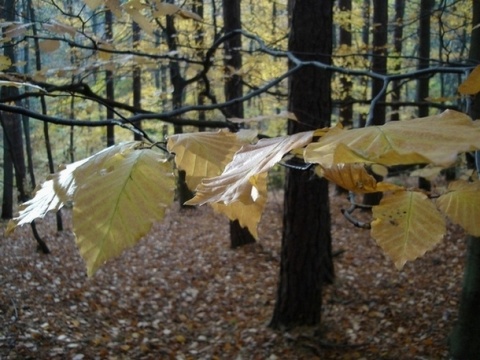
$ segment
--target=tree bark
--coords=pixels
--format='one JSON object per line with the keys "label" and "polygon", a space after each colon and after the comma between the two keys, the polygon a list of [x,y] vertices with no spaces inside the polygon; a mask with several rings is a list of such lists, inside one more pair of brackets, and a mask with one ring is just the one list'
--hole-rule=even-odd
{"label": "tree bark", "polygon": [[[225,73],[226,74],[224,84],[225,101],[243,97],[243,90],[242,79],[238,72],[242,66],[242,58],[240,50],[242,46],[241,34],[233,37],[224,43],[224,49],[225,53],[224,57]],[[241,28],[241,0],[223,0],[224,33],[228,33]],[[254,243],[255,239],[246,228],[241,227],[239,221],[230,221],[230,244],[233,249],[243,245]],[[244,113],[243,103],[238,102],[225,109],[227,117],[233,117],[244,118]]]}
{"label": "tree bark", "polygon": [[[405,10],[405,0],[395,0],[395,23],[393,44],[394,46],[394,51],[397,56],[401,56],[402,52],[403,42],[403,21]],[[393,104],[391,108],[391,114],[390,121],[396,121],[400,120],[399,112],[401,108],[397,105],[394,104],[400,100],[401,96],[401,81],[392,81],[392,91],[391,95]],[[401,63],[398,61],[394,68],[394,72],[400,72],[401,68]]]}
{"label": "tree bark", "polygon": [[[105,72],[106,94],[106,98],[114,102],[115,96],[114,72],[110,70],[106,70]],[[105,14],[105,37],[106,41],[111,41],[113,38],[113,15],[110,10],[106,9]],[[115,134],[113,125],[106,126],[106,138],[107,146],[113,146],[115,143]],[[115,115],[112,106],[107,106],[106,113],[107,119],[113,119]]]}
{"label": "tree bark", "polygon": [[[373,0],[373,33],[372,44],[373,48],[372,71],[381,74],[386,74],[387,70],[387,49],[388,33],[387,29],[388,23],[388,2],[384,0]],[[386,111],[385,106],[378,103],[385,103],[386,96],[385,91],[378,99],[377,103],[371,111],[373,112],[373,121],[370,125],[382,125],[385,123]],[[375,193],[369,193],[364,195],[363,201],[365,205],[375,205],[379,203],[383,193],[377,192]],[[383,90],[384,82],[379,79],[372,79],[372,99],[378,96]]]}
{"label": "tree bark", "polygon": [[[305,325],[318,325],[321,319],[322,291],[324,282],[333,280],[333,267],[331,251],[330,217],[327,180],[314,177],[310,172],[289,169],[286,178],[283,229],[280,272],[280,276],[275,307],[270,326],[274,328],[286,328]],[[332,19],[333,1],[304,0],[300,1],[292,0],[290,5],[291,13],[291,30],[289,40],[289,50],[302,60],[317,60],[331,64],[332,40]],[[331,105],[330,73],[314,67],[309,67],[292,74],[289,85],[289,110],[295,113],[299,122],[290,122],[288,130],[290,134],[330,125]]]}
{"label": "tree bark", "polygon": [[[22,121],[18,114],[5,113],[0,118],[3,129],[4,143],[4,182],[3,186],[4,190],[2,208],[2,218],[9,218],[13,217],[13,187],[15,182],[18,192],[18,199],[22,202],[27,200],[28,196],[25,188],[26,176],[25,156],[24,155]],[[15,21],[15,7],[16,1],[0,1],[0,9],[6,21]],[[9,43],[9,39],[3,39],[7,41],[7,46],[4,47],[4,55],[9,58],[12,64],[16,64],[16,47]],[[2,87],[0,97],[13,97],[18,96],[19,92],[18,88],[9,86],[7,87]],[[5,72],[17,72],[15,65],[13,65]]]}
{"label": "tree bark", "polygon": [[[464,277],[459,309],[458,320],[449,338],[450,352],[452,359],[459,360],[463,360],[476,359],[480,353],[480,317],[477,315],[480,314],[480,237],[467,236],[467,258],[464,273]],[[480,0],[473,0],[473,16],[472,21],[473,27],[471,37],[469,56],[470,61],[480,61],[480,51],[478,46],[480,39],[480,28],[475,27],[480,21]],[[473,119],[478,119],[480,115],[480,96],[478,93],[474,98],[471,110],[471,115]],[[477,169],[480,155],[477,151]]]}

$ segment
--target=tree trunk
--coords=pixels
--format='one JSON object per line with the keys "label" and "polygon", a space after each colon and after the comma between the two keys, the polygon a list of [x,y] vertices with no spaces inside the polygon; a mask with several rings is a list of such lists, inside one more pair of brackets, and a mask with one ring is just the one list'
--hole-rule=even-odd
{"label": "tree trunk", "polygon": [[[141,92],[142,88],[141,79],[141,69],[138,65],[134,65],[132,76],[132,80],[133,106],[138,109],[141,109]],[[134,49],[138,49],[139,42],[141,38],[140,37],[140,26],[136,22],[132,22],[132,40]],[[143,136],[139,133],[135,132],[134,135],[134,140],[142,140]],[[141,121],[135,124],[136,128],[141,129],[142,127]]]}
{"label": "tree trunk", "polygon": [[[286,177],[283,229],[280,272],[280,276],[275,307],[270,326],[274,328],[286,328],[295,326],[319,324],[321,319],[322,289],[325,281],[331,281],[333,277],[333,266],[331,252],[331,234],[328,192],[328,183],[324,179],[316,178],[310,172],[289,169]],[[332,19],[333,1],[323,1],[313,0],[297,1],[293,0],[290,4],[291,18],[291,29],[289,41],[289,50],[302,60],[317,60],[331,64],[332,38]],[[331,103],[330,73],[314,67],[306,67],[292,75],[290,81],[289,110],[295,113],[299,122],[289,122],[289,134],[330,125]]]}
{"label": "tree trunk", "polygon": [[[226,75],[224,85],[225,100],[230,100],[242,97],[243,93],[242,82],[242,77],[236,72],[242,68],[242,59],[240,50],[242,46],[241,36],[240,34],[227,40],[224,45],[225,54],[224,61]],[[223,10],[224,28],[225,34],[241,28],[241,0],[223,0]],[[246,228],[241,227],[239,221],[230,221],[230,243],[232,248],[256,242],[255,239]],[[228,107],[225,111],[228,117],[233,117],[244,118],[244,113],[243,104],[239,102]]]}
{"label": "tree trunk", "polygon": [[[403,36],[403,21],[405,10],[405,0],[395,0],[395,20],[394,37],[393,41],[395,56],[402,56]],[[391,114],[390,121],[398,121],[400,118],[399,113],[400,107],[394,103],[400,101],[401,95],[401,81],[392,81],[392,91],[391,95],[393,104],[391,108]],[[394,68],[394,72],[401,72],[401,63],[398,61]]]}
{"label": "tree trunk", "polygon": [[[476,359],[480,353],[480,317],[477,315],[480,314],[480,237],[469,236],[467,240],[468,244],[467,253],[467,259],[465,268],[463,285],[459,308],[458,320],[450,336],[450,354],[453,360],[463,360]],[[477,62],[480,60],[480,51],[478,46],[480,39],[480,28],[475,27],[480,21],[480,0],[473,0],[473,14],[472,23],[473,25],[469,55],[469,60]],[[477,94],[473,102],[470,115],[475,119],[478,119],[480,115],[480,94]],[[477,151],[477,168],[480,155]]]}
{"label": "tree trunk", "polygon": [[[19,115],[10,113],[1,115],[1,122],[4,134],[4,195],[2,207],[2,218],[11,218],[13,215],[13,185],[14,187],[13,173],[15,177],[15,182],[18,192],[18,197],[21,202],[26,201],[28,197],[25,187],[26,179],[26,172],[25,159],[23,145],[23,137],[22,122]],[[16,1],[0,1],[0,9],[6,21],[15,21],[15,5]],[[7,41],[7,46],[4,47],[4,55],[9,58],[12,64],[16,64],[16,55],[15,53],[16,47],[8,43],[9,39],[3,39]],[[13,97],[19,94],[18,88],[9,86],[2,88],[0,97]],[[5,72],[17,72],[15,65],[13,65]]]}
{"label": "tree trunk", "polygon": [[[386,53],[388,37],[388,33],[387,29],[388,23],[388,2],[384,0],[373,0],[373,36],[372,43],[373,47],[372,70],[374,72],[382,74],[386,74],[387,68],[387,60]],[[386,113],[384,105],[379,105],[379,103],[384,103],[386,98],[385,93],[378,99],[377,103],[371,111],[373,112],[373,122],[367,125],[383,125],[385,122]],[[375,193],[369,193],[364,195],[363,201],[365,205],[375,205],[379,203],[382,196],[382,192],[377,192]],[[372,99],[376,97],[383,89],[384,84],[382,80],[376,79],[372,79]]]}
{"label": "tree trunk", "polygon": [[[115,97],[114,86],[114,76],[113,71],[109,70],[105,70],[106,94],[107,100],[114,101]],[[107,42],[112,40],[113,36],[113,15],[110,10],[106,9],[105,14],[105,38]],[[108,125],[106,128],[106,138],[107,146],[111,146],[115,144],[115,140],[114,125]],[[114,112],[111,106],[107,106],[106,113],[107,119],[114,119]]]}
{"label": "tree trunk", "polygon": [[[434,0],[421,0],[420,7],[420,22],[418,31],[419,41],[419,58],[418,69],[428,68],[430,65],[430,25],[431,11],[434,5]],[[429,95],[429,76],[425,77],[421,77],[417,82],[417,102],[421,104],[418,109],[418,117],[424,117],[429,115],[429,107],[425,100]],[[431,191],[431,184],[427,179],[420,177],[419,180],[419,187],[427,191]]]}
{"label": "tree trunk", "polygon": [[[353,85],[352,81],[350,76],[346,75],[340,75],[340,79],[342,87],[342,101],[347,102],[341,105],[339,113],[340,117],[340,120],[345,127],[349,128],[353,126],[353,107],[351,93]],[[351,49],[352,43],[352,37],[351,26],[345,26],[341,25],[339,33],[339,41],[340,45]],[[352,5],[351,0],[339,0],[339,7],[341,11],[345,11],[350,12],[351,17]],[[347,62],[346,66],[351,66]]]}
{"label": "tree trunk", "polygon": [[[186,84],[185,79],[181,76],[180,66],[178,61],[170,61],[168,66],[169,66],[170,81],[173,87],[172,98],[172,104],[174,109],[180,108],[182,105],[182,97]],[[177,184],[177,196],[181,207],[187,207],[183,204],[194,196],[191,189],[189,189],[186,183],[186,172],[178,169]],[[165,32],[167,45],[170,52],[173,52],[177,51],[177,33],[173,16],[166,16],[166,25]],[[174,133],[178,134],[183,132],[183,127],[180,125],[174,125]],[[169,0],[169,4],[174,2]]]}

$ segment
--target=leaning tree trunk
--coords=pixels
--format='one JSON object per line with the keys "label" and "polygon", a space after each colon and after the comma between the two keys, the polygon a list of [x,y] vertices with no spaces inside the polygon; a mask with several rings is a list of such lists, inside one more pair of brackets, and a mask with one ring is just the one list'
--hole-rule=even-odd
{"label": "leaning tree trunk", "polygon": [[[467,260],[465,270],[464,279],[459,309],[458,320],[450,336],[450,354],[452,359],[461,360],[477,359],[480,353],[480,249],[480,237],[468,236]],[[480,28],[474,26],[480,24],[480,0],[473,0],[473,17],[472,22],[473,26],[471,40],[471,46],[469,54],[469,60],[476,63],[480,60]],[[480,93],[475,96],[472,106],[471,114],[473,119],[478,119],[480,115]],[[476,156],[477,169],[479,168],[480,158],[480,153],[477,151]]]}
{"label": "leaning tree trunk", "polygon": [[[242,59],[240,50],[242,45],[241,36],[240,34],[231,38],[224,43],[225,51],[224,63],[226,75],[224,84],[225,100],[230,100],[242,97],[243,92],[242,85],[242,79],[238,72],[242,65]],[[227,33],[241,28],[241,0],[223,0],[223,8],[224,30]],[[255,239],[247,229],[242,227],[238,220],[230,221],[230,243],[232,248],[234,248],[251,243],[255,243]],[[244,118],[244,113],[243,104],[239,102],[230,106],[226,110],[227,116],[233,117]]]}
{"label": "leaning tree trunk", "polygon": [[[328,193],[328,184],[324,179],[316,178],[310,172],[291,169],[286,176],[283,230],[279,284],[274,312],[270,325],[274,328],[286,328],[296,326],[319,324],[321,319],[322,289],[325,281],[331,281],[333,277],[333,267],[331,253],[330,215]],[[297,1],[293,0],[290,5],[292,19],[289,43],[289,50],[296,56],[305,61],[316,60],[331,64],[332,38],[332,14],[333,0],[307,0]],[[315,67],[306,67],[292,75],[290,82],[289,110],[295,113],[299,122],[291,122],[288,129],[290,134],[325,126],[330,124],[331,106],[330,73]]]}

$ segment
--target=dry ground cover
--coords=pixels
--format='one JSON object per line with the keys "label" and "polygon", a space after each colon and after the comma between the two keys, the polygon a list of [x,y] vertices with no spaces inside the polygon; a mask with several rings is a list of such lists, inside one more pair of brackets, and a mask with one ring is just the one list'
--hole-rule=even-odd
{"label": "dry ground cover", "polygon": [[56,234],[52,217],[40,223],[39,228],[52,252],[49,256],[39,253],[28,227],[17,230],[14,236],[0,240],[0,359],[314,359],[447,359],[447,338],[455,320],[461,286],[465,247],[462,233],[452,226],[443,243],[423,258],[397,271],[371,239],[367,231],[353,228],[340,214],[339,207],[348,205],[343,197],[332,198],[334,250],[346,250],[335,259],[337,279],[335,284],[328,287],[324,298],[323,325],[317,329],[302,328],[278,333],[267,327],[274,305],[278,271],[281,230],[281,193],[273,192],[260,228],[261,242],[236,250],[229,249],[228,223],[225,218],[214,213],[207,207],[191,210],[172,209],[163,223],[157,225],[137,246],[103,267],[93,278],[87,278],[83,264],[75,248],[68,212],[63,213],[67,231]]}

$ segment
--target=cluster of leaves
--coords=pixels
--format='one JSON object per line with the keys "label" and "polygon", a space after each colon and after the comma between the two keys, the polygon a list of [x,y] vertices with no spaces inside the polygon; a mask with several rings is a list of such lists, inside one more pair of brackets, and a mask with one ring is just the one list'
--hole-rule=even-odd
{"label": "cluster of leaves", "polygon": [[480,127],[466,115],[455,111],[447,111],[439,115],[409,121],[391,122],[385,125],[349,130],[335,127],[253,142],[255,135],[250,131],[231,132],[225,131],[171,135],[165,149],[137,141],[119,144],[102,151],[87,159],[69,165],[57,174],[51,176],[38,190],[34,198],[23,205],[18,217],[10,222],[8,230],[42,217],[50,210],[57,210],[66,204],[73,204],[74,231],[81,254],[86,262],[89,276],[93,274],[104,262],[134,244],[148,232],[153,222],[161,220],[167,207],[173,202],[174,187],[173,164],[169,159],[174,153],[176,166],[186,172],[188,186],[196,191],[195,197],[187,203],[192,205],[209,204],[232,219],[236,219],[254,235],[266,202],[268,171],[286,155],[301,156],[307,162],[315,165],[317,173],[340,186],[355,193],[384,192],[383,201],[373,208],[372,236],[400,269],[407,261],[421,256],[441,240],[445,231],[444,214],[473,235],[480,236],[480,226],[476,220],[480,214],[480,194],[478,181],[469,182],[462,180],[451,183],[446,193],[440,194],[434,203],[420,190],[407,188],[384,181],[377,182],[366,168],[414,164],[432,164],[441,169],[454,164],[459,154],[480,149],[479,139]]}

